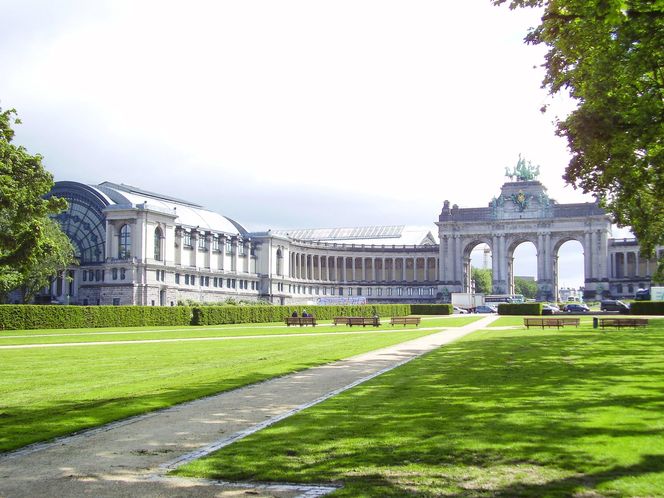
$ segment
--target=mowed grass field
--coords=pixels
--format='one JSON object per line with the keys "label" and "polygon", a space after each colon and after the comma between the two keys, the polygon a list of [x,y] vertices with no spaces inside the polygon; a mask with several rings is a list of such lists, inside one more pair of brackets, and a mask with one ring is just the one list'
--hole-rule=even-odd
{"label": "mowed grass field", "polygon": [[[479,331],[290,418],[178,470],[179,475],[222,479],[310,483],[335,483],[343,485],[333,496],[354,496],[581,497],[664,496],[664,319],[652,319],[648,329],[594,331],[589,318],[579,328],[522,330],[522,318],[505,316],[492,324],[492,328]],[[519,327],[500,331],[500,326]]]}
{"label": "mowed grass field", "polygon": [[4,331],[0,336],[0,451],[6,451],[124,418],[173,405],[416,338],[433,332],[429,327],[455,327],[474,321],[475,317],[442,317],[423,320],[421,328],[383,326],[377,329],[326,325],[314,327],[285,327],[281,324],[239,325],[210,327],[17,331]]}

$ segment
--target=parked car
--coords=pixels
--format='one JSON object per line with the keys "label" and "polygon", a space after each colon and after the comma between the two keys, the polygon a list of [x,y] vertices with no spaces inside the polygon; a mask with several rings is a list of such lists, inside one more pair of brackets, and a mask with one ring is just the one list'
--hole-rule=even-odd
{"label": "parked car", "polygon": [[480,305],[475,308],[475,312],[478,313],[497,313],[497,308],[493,306],[484,305]]}
{"label": "parked car", "polygon": [[601,300],[600,307],[601,311],[616,311],[622,314],[628,314],[630,309],[628,304],[622,302],[618,300]]}
{"label": "parked car", "polygon": [[638,289],[635,294],[635,300],[644,300],[649,301],[651,298],[651,293],[649,289]]}
{"label": "parked car", "polygon": [[577,313],[582,312],[580,313],[585,313],[590,311],[589,307],[584,304],[578,303],[569,303],[564,306],[563,311],[568,312],[573,312]]}
{"label": "parked car", "polygon": [[552,304],[544,303],[542,307],[542,315],[551,315],[560,312],[560,308],[557,306]]}
{"label": "parked car", "polygon": [[467,314],[468,312],[468,310],[456,306],[453,307],[454,311],[454,314]]}

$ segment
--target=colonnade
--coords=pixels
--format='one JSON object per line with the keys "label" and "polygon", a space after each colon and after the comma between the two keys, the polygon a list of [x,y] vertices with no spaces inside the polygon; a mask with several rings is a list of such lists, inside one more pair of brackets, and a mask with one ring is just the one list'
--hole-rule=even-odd
{"label": "colonnade", "polygon": [[646,277],[650,278],[657,265],[656,260],[651,261],[650,259],[642,258],[638,249],[637,250],[613,252],[610,255],[611,276],[614,278],[635,278]]}
{"label": "colonnade", "polygon": [[398,281],[405,282],[431,282],[437,280],[438,270],[438,258],[430,255],[414,256],[359,256],[318,255],[300,252],[290,252],[289,277],[304,280],[338,282],[369,282],[374,283]]}

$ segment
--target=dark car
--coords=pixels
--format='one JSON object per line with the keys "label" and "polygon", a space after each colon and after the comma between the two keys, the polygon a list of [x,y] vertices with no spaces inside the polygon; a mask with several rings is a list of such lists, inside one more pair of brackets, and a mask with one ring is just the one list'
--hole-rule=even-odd
{"label": "dark car", "polygon": [[618,300],[601,300],[600,307],[601,311],[616,311],[622,314],[628,314],[630,309],[628,305]]}
{"label": "dark car", "polygon": [[543,304],[542,307],[542,315],[551,315],[560,312],[560,308],[557,306],[550,304]]}
{"label": "dark car", "polygon": [[576,303],[571,303],[564,306],[563,311],[570,313],[585,313],[590,311],[589,307],[584,304]]}
{"label": "dark car", "polygon": [[651,298],[651,294],[649,289],[638,289],[635,294],[635,300],[642,300],[649,301]]}

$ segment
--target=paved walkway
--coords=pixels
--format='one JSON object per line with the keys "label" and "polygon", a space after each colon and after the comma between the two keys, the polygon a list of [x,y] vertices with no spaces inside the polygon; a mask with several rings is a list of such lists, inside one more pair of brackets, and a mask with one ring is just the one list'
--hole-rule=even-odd
{"label": "paved walkway", "polygon": [[331,490],[323,487],[276,485],[256,486],[200,480],[167,478],[163,475],[170,469],[215,450],[301,410],[476,330],[486,327],[498,317],[488,316],[466,326],[449,329],[410,341],[239,389],[115,423],[49,443],[34,445],[0,457],[0,498],[45,496],[148,497],[176,496],[181,497],[233,497],[237,496],[306,497],[321,496]]}

